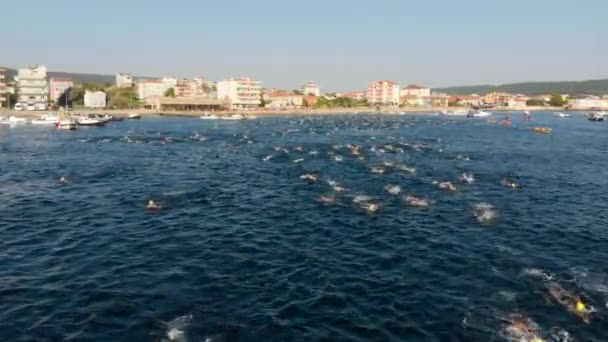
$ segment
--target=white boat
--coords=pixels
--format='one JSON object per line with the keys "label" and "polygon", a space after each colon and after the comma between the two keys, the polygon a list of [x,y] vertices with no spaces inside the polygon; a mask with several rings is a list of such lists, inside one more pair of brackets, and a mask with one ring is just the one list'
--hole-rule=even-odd
{"label": "white boat", "polygon": [[492,115],[492,113],[490,112],[479,110],[475,111],[471,111],[468,115],[470,117],[488,117]]}
{"label": "white boat", "polygon": [[200,118],[204,120],[215,120],[220,119],[220,117],[216,115],[211,115],[207,114],[205,115],[201,115]]}
{"label": "white boat", "polygon": [[241,114],[232,114],[234,115],[226,116],[221,117],[222,120],[241,120],[245,119],[245,116]]}
{"label": "white boat", "polygon": [[58,121],[58,115],[49,114],[48,115],[44,115],[42,116],[38,119],[32,120],[31,124],[40,125],[53,125],[57,123]]}
{"label": "white boat", "polygon": [[136,113],[132,113],[128,114],[127,118],[130,119],[140,119],[141,117],[141,115]]}
{"label": "white boat", "polygon": [[58,129],[67,130],[73,130],[77,129],[77,125],[78,126],[75,120],[71,119],[60,119],[62,120],[58,121],[57,126]]}
{"label": "white boat", "polygon": [[554,112],[554,117],[561,118],[568,118],[572,116],[569,114],[564,113],[560,112]]}
{"label": "white boat", "polygon": [[105,122],[101,120],[95,118],[85,117],[77,117],[76,120],[77,124],[81,126],[104,126]]}
{"label": "white boat", "polygon": [[23,124],[28,123],[28,121],[27,119],[13,116],[10,116],[8,120],[8,123],[11,124]]}
{"label": "white boat", "polygon": [[470,113],[468,111],[463,109],[458,109],[460,110],[453,110],[443,111],[442,114],[448,116],[466,116]]}

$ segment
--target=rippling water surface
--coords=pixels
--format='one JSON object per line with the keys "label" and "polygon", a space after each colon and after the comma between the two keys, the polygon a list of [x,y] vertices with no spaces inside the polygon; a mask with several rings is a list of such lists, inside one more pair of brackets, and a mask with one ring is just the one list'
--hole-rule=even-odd
{"label": "rippling water surface", "polygon": [[[244,122],[217,122],[194,119],[151,118],[68,132],[32,126],[0,127],[0,340],[7,341],[500,341],[513,313],[537,322],[542,337],[549,341],[566,331],[573,341],[608,341],[606,312],[608,303],[608,161],[607,124],[587,122],[580,115],[570,119],[555,119],[546,112],[528,123],[515,116],[512,128],[474,119],[455,119],[427,116],[363,116],[263,118]],[[588,324],[553,300],[546,289],[553,282],[583,298],[596,310]],[[430,200],[428,208],[408,206],[407,195]],[[552,135],[536,135],[530,128],[539,125],[553,127]],[[145,210],[148,199],[159,200],[165,207],[158,211]],[[476,216],[483,208],[494,208],[489,221]],[[439,189],[438,182],[452,181],[456,192]],[[474,183],[458,181],[464,172],[474,174]],[[503,179],[519,184],[516,189],[500,185]],[[318,177],[315,183],[299,178],[305,174]],[[368,213],[369,204],[378,204],[378,212]],[[65,175],[70,184],[58,182]]]}

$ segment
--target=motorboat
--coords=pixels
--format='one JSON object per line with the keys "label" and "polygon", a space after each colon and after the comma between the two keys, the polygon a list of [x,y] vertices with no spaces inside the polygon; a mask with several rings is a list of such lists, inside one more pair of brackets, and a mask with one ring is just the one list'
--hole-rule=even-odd
{"label": "motorboat", "polygon": [[492,113],[490,112],[479,110],[474,111],[468,112],[467,117],[473,118],[480,117],[488,117],[492,115]]}
{"label": "motorboat", "polygon": [[100,119],[88,117],[78,117],[77,119],[76,117],[77,124],[81,126],[103,126],[105,125],[105,121],[100,120]]}
{"label": "motorboat", "polygon": [[604,121],[605,118],[604,117],[606,113],[604,112],[592,112],[588,114],[588,120],[591,121]]}
{"label": "motorboat", "polygon": [[244,115],[240,114],[232,114],[234,115],[226,116],[221,117],[222,120],[242,120],[246,118]]}
{"label": "motorboat", "polygon": [[213,120],[220,119],[220,117],[216,115],[204,114],[205,115],[201,115],[200,118],[204,120]]}
{"label": "motorboat", "polygon": [[58,121],[58,116],[53,114],[49,114],[47,115],[43,115],[38,119],[32,120],[31,124],[40,125],[55,125]]}
{"label": "motorboat", "polygon": [[557,118],[570,118],[571,116],[572,115],[560,112],[554,112],[553,116]]}
{"label": "motorboat", "polygon": [[470,113],[466,110],[463,109],[459,110],[453,110],[443,111],[442,114],[448,116],[466,116]]}
{"label": "motorboat", "polygon": [[11,115],[8,119],[8,123],[11,124],[23,124],[28,123],[28,120],[24,118],[12,116]]}
{"label": "motorboat", "polygon": [[140,119],[141,117],[141,115],[136,113],[132,113],[128,114],[127,118],[130,119]]}
{"label": "motorboat", "polygon": [[62,119],[58,121],[56,125],[58,129],[65,130],[73,130],[77,129],[78,123],[77,125],[76,121],[70,118],[66,119]]}

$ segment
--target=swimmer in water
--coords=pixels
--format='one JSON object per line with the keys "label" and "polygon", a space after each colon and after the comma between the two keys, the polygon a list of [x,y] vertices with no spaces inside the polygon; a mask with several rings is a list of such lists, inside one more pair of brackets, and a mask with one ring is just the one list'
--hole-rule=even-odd
{"label": "swimmer in water", "polygon": [[365,203],[362,207],[370,214],[376,214],[379,209],[379,204],[375,203]]}
{"label": "swimmer in water", "polygon": [[398,195],[401,191],[401,187],[398,185],[387,185],[385,188],[386,191],[390,194],[394,196]]}
{"label": "swimmer in water", "polygon": [[70,183],[67,177],[63,176],[61,178],[60,176],[59,182],[60,184],[65,185],[69,184]]}
{"label": "swimmer in water", "polygon": [[147,204],[146,209],[151,210],[157,210],[162,209],[162,205],[154,200],[150,199]]}
{"label": "swimmer in water", "polygon": [[502,334],[510,341],[540,342],[545,342],[540,336],[540,328],[537,323],[526,317],[520,314],[511,314],[505,319],[509,324],[503,329]]}
{"label": "swimmer in water", "polygon": [[460,181],[466,183],[471,184],[475,182],[475,179],[472,173],[463,173],[460,177]]}
{"label": "swimmer in water", "polygon": [[518,184],[507,179],[503,179],[500,184],[508,188],[516,189],[520,187],[519,184]]}
{"label": "swimmer in water", "polygon": [[430,205],[430,201],[422,198],[420,198],[413,196],[409,196],[405,197],[405,202],[409,205],[415,207],[421,207],[419,208],[431,206]]}
{"label": "swimmer in water", "polygon": [[386,170],[385,169],[384,167],[373,167],[369,170],[373,173],[376,174],[384,174]]}
{"label": "swimmer in water", "polygon": [[555,282],[550,282],[547,286],[548,291],[550,295],[555,301],[580,318],[586,323],[590,323],[591,315],[594,310],[590,305],[586,304],[581,296],[576,296],[572,293],[565,289],[559,284]]}
{"label": "swimmer in water", "polygon": [[320,202],[327,205],[332,205],[336,203],[336,197],[334,196],[320,196],[318,200]]}
{"label": "swimmer in water", "polygon": [[303,174],[305,175],[301,175],[300,178],[301,179],[309,183],[309,184],[316,183],[319,177],[313,174]]}
{"label": "swimmer in water", "polygon": [[448,191],[453,192],[457,190],[455,186],[450,182],[442,182],[438,184],[438,186],[440,189]]}
{"label": "swimmer in water", "polygon": [[474,206],[473,213],[479,223],[485,224],[490,223],[497,217],[496,212],[493,206],[489,204],[485,203],[481,203]]}

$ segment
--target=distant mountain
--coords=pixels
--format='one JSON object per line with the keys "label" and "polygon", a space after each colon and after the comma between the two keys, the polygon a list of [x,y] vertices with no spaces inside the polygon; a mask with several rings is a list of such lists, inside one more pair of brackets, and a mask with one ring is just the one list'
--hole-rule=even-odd
{"label": "distant mountain", "polygon": [[608,79],[600,80],[576,81],[554,82],[535,82],[517,83],[494,86],[495,85],[461,86],[442,88],[434,88],[433,91],[450,94],[457,95],[477,94],[482,95],[492,92],[504,92],[516,94],[533,95],[556,93],[575,95],[587,94],[588,95],[601,95],[608,94]]}
{"label": "distant mountain", "polygon": [[[73,80],[77,84],[88,83],[111,84],[115,84],[115,75],[93,74],[62,72],[50,71],[46,73],[48,78],[69,78]],[[6,77],[7,81],[12,81],[17,73],[17,70],[7,68]],[[143,79],[150,79],[154,77],[142,77],[134,76],[134,80]]]}

